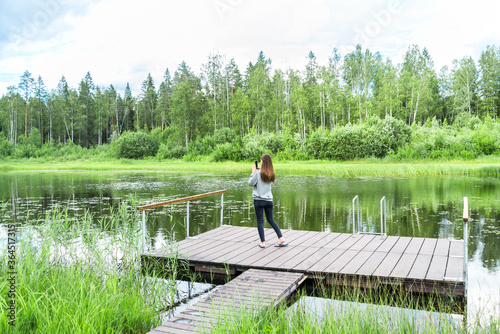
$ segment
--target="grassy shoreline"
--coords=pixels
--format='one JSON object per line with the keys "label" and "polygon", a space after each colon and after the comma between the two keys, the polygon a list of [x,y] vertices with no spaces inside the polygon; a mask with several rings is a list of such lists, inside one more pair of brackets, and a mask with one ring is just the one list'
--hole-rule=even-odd
{"label": "grassy shoreline", "polygon": [[[315,160],[307,161],[298,161],[274,162],[275,171],[283,175],[321,175],[339,177],[379,176],[402,176],[461,175],[500,176],[500,157],[488,157],[467,161],[431,161],[399,162],[383,160],[366,160],[351,162],[339,162]],[[0,171],[133,171],[188,172],[246,173],[250,168],[250,162],[212,162],[204,161],[188,162],[181,160],[130,160],[126,159],[100,160],[48,161],[43,159],[28,159],[24,160],[14,160],[0,161]]]}
{"label": "grassy shoreline", "polygon": [[[98,222],[106,226],[103,230],[96,225],[92,217],[88,215],[78,219],[68,220],[67,211],[54,210],[43,224],[17,231],[21,237],[16,247],[16,274],[15,321],[14,325],[9,324],[10,304],[7,263],[8,253],[0,249],[0,333],[144,333],[158,326],[163,322],[165,313],[174,304],[177,288],[175,281],[183,268],[168,266],[166,280],[143,274],[140,263],[141,239],[136,232],[141,220],[134,208],[136,202],[125,202],[104,221]],[[351,308],[340,310],[332,306],[326,307],[322,317],[318,317],[314,312],[304,312],[305,304],[298,303],[295,307],[289,308],[283,304],[278,308],[248,309],[233,316],[231,304],[212,311],[220,311],[221,318],[213,324],[212,333],[346,333],[385,333],[392,329],[397,332],[410,333],[452,333],[461,332],[462,328],[444,318],[439,318],[437,323],[425,318],[419,323],[401,313],[390,313],[361,308],[358,303],[363,295],[360,289],[346,292],[324,291],[321,295],[324,299],[347,298],[353,301]],[[404,307],[413,301],[397,294],[383,293],[368,301],[387,303],[393,301]],[[492,318],[490,323],[483,327],[478,322],[470,325],[469,333],[498,333],[498,318]],[[171,263],[178,263],[175,257]]]}

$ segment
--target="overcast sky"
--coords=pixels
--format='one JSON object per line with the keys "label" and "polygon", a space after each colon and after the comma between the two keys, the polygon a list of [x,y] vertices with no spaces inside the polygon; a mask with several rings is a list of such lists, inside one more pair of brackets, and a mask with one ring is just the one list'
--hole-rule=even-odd
{"label": "overcast sky", "polygon": [[313,51],[319,64],[326,64],[336,46],[343,56],[353,50],[357,43],[392,60],[394,64],[400,63],[409,45],[418,44],[420,48],[427,47],[434,60],[436,72],[444,65],[451,66],[453,60],[471,55],[476,61],[487,45],[500,46],[500,0],[477,0],[470,2],[460,2],[449,0],[425,0],[421,1],[393,0],[348,1],[342,0],[309,0],[305,1],[285,0],[100,0],[81,1],[73,0],[1,0],[0,7],[0,96],[6,93],[8,86],[17,85],[25,70],[30,71],[36,80],[40,74],[49,90],[55,88],[63,74],[71,87],[77,88],[80,81],[89,70],[96,85],[104,87],[112,84],[122,93],[128,81],[134,94],[139,92],[141,82],[151,73],[158,89],[166,68],[173,74],[183,60],[198,75],[209,54],[216,52],[234,59],[243,74],[249,61],[254,62],[261,49],[272,62],[272,69],[289,68],[303,70],[309,51]]}

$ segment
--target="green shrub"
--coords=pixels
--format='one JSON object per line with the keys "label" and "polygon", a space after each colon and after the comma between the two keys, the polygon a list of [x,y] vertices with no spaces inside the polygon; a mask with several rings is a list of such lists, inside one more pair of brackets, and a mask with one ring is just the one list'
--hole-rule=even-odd
{"label": "green shrub", "polygon": [[388,145],[388,149],[392,151],[396,151],[410,141],[411,135],[411,131],[409,126],[404,123],[406,122],[391,117],[387,117],[387,118],[379,120],[374,127],[382,136],[386,138]]}
{"label": "green shrub", "polygon": [[51,142],[49,141],[45,143],[42,146],[40,154],[43,157],[50,157],[55,155],[56,151],[57,150],[55,145]]}
{"label": "green shrub", "polygon": [[263,145],[267,150],[267,151],[272,153],[275,154],[279,151],[283,149],[283,141],[281,137],[273,133],[266,133],[261,136],[261,140]]}
{"label": "green shrub", "polygon": [[489,127],[485,124],[481,124],[475,128],[472,134],[472,139],[477,148],[479,152],[486,155],[490,155],[499,149],[497,146],[499,133],[495,131]]}
{"label": "green shrub", "polygon": [[75,159],[81,156],[83,148],[80,146],[75,144],[70,140],[69,140],[63,145],[62,145],[57,154],[57,155],[61,157],[65,157],[67,159]]}
{"label": "green shrub", "polygon": [[13,147],[9,141],[7,140],[3,134],[4,133],[0,133],[0,158],[6,157],[11,155],[12,151],[13,151]]}
{"label": "green shrub", "polygon": [[18,137],[18,144],[15,148],[12,154],[15,158],[37,158],[41,156],[41,152],[40,150],[42,146],[41,142],[41,138],[39,130],[37,128],[33,128],[27,138],[24,134]]}
{"label": "green shrub", "polygon": [[225,128],[219,129],[216,130],[213,136],[213,141],[216,145],[219,144],[230,143],[235,139],[236,135],[233,130],[230,129],[226,127]]}
{"label": "green shrub", "polygon": [[232,155],[232,145],[229,143],[225,143],[223,144],[218,144],[215,148],[212,154],[212,159],[217,162],[223,161],[231,159]]}
{"label": "green shrub", "polygon": [[139,132],[123,132],[119,139],[114,142],[114,145],[116,145],[116,153],[119,158],[139,159],[148,156],[154,156],[158,153],[159,144],[149,135],[141,131]]}
{"label": "green shrub", "polygon": [[211,154],[215,146],[214,140],[209,136],[203,138],[199,137],[189,143],[188,148],[188,154],[193,155],[191,156],[207,155]]}
{"label": "green shrub", "polygon": [[343,127],[339,127],[332,131],[332,141],[331,143],[332,157],[337,160],[352,160],[357,159],[365,155],[365,146],[364,148],[365,141],[364,134],[362,130],[361,126],[355,125],[348,125]]}
{"label": "green shrub", "polygon": [[32,128],[29,136],[28,137],[28,145],[30,145],[34,148],[36,149],[40,149],[42,146],[42,139],[39,131],[38,128]]}
{"label": "green shrub", "polygon": [[254,136],[248,135],[244,137],[243,142],[243,156],[245,159],[252,160],[260,160],[260,158],[263,154],[268,153],[266,149],[259,140],[258,136]]}
{"label": "green shrub", "polygon": [[[178,159],[182,158],[186,155],[188,154],[188,150],[186,147],[177,145],[171,148],[166,145],[162,144],[161,144],[157,154],[157,158],[162,159]],[[190,158],[194,159],[192,160],[187,160],[190,161],[195,161],[196,159],[195,160],[196,155],[190,153]]]}
{"label": "green shrub", "polygon": [[244,160],[243,145],[243,141],[241,137],[238,136],[232,141],[231,146],[231,155],[230,160],[236,161],[240,161]]}
{"label": "green shrub", "polygon": [[319,130],[312,133],[306,141],[306,151],[308,156],[314,159],[332,159],[332,154],[331,145],[332,147],[331,138],[328,132],[323,130]]}

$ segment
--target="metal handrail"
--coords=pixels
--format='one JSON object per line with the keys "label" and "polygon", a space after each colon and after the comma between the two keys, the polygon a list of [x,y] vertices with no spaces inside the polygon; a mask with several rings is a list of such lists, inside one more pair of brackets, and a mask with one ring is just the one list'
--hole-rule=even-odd
{"label": "metal handrail", "polygon": [[355,214],[355,201],[357,202],[357,206],[358,230],[359,232],[360,226],[360,220],[359,201],[359,196],[357,195],[353,198],[352,202],[353,218],[353,234],[355,234],[356,217]]}
{"label": "metal handrail", "polygon": [[387,236],[386,217],[386,198],[384,195],[383,197],[380,201],[381,222],[381,233],[380,233],[382,237]]}
{"label": "metal handrail", "polygon": [[146,216],[145,214],[146,210],[169,205],[183,202],[187,202],[187,210],[186,225],[187,237],[189,237],[189,207],[190,209],[189,201],[215,195],[221,195],[221,216],[220,221],[222,227],[223,221],[223,197],[225,192],[226,194],[227,189],[212,192],[190,196],[171,200],[162,202],[145,205],[137,207],[137,211],[142,211],[142,231],[143,243],[142,248],[143,254],[145,249],[146,227]]}
{"label": "metal handrail", "polygon": [[[353,230],[353,234],[360,234],[379,235],[383,238],[387,236],[386,209],[386,197],[384,196],[380,201],[381,223],[381,233],[373,232],[365,232],[361,231],[361,223],[359,205],[359,197],[357,194],[352,201],[352,214]],[[355,201],[357,208],[357,233],[356,230],[356,218]]]}
{"label": "metal handrail", "polygon": [[468,274],[468,222],[469,218],[468,199],[467,197],[464,197],[463,220],[463,227],[464,259],[463,269],[464,291],[464,328],[468,327],[467,326],[467,293],[468,287],[467,289],[468,282],[467,278]]}

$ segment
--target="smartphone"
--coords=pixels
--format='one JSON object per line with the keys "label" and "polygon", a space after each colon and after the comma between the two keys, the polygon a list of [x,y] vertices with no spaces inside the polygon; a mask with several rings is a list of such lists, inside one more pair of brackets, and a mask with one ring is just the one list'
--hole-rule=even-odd
{"label": "smartphone", "polygon": [[259,166],[258,168],[258,162],[259,161],[255,160],[255,166],[258,170]]}

